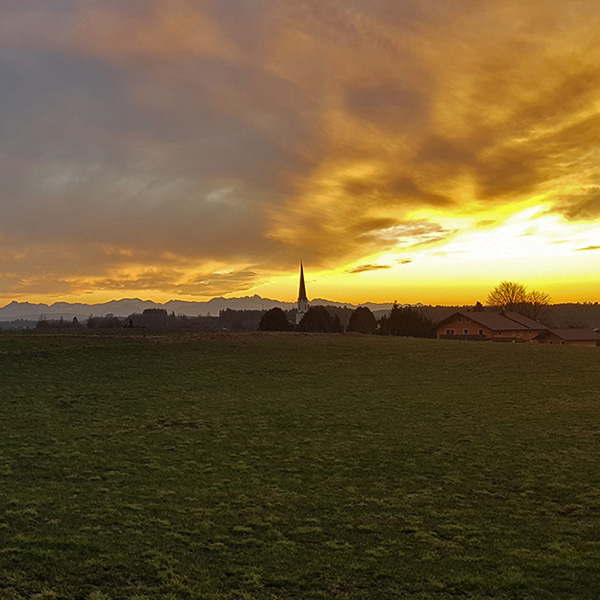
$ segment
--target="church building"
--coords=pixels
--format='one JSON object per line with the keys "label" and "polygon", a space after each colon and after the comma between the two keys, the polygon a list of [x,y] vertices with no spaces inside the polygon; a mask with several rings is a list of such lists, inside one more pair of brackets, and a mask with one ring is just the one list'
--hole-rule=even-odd
{"label": "church building", "polygon": [[309,306],[308,297],[307,299],[303,270],[303,266],[301,261],[300,266],[300,281],[299,288],[298,303],[296,317],[296,325],[298,325],[308,310]]}

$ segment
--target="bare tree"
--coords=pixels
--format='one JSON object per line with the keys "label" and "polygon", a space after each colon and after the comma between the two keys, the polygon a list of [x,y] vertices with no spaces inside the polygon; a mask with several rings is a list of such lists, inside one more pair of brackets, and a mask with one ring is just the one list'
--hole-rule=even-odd
{"label": "bare tree", "polygon": [[515,282],[503,281],[487,295],[486,304],[489,306],[501,307],[510,310],[514,310],[527,301],[527,291],[524,285]]}
{"label": "bare tree", "polygon": [[550,295],[541,291],[533,290],[527,294],[527,300],[526,307],[528,312],[527,316],[534,320],[538,321],[543,319],[547,311],[547,308],[551,302],[551,298]]}
{"label": "bare tree", "polygon": [[516,282],[503,281],[493,290],[488,295],[486,302],[488,306],[495,306],[518,312],[534,320],[538,320],[542,319],[551,300],[550,295],[544,292],[536,290],[528,291],[524,285]]}

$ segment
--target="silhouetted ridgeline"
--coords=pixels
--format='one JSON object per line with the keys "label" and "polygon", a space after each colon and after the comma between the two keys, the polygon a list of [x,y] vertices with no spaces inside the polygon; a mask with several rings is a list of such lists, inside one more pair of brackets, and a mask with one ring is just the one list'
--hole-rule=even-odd
{"label": "silhouetted ridgeline", "polygon": [[[144,310],[153,308],[166,310],[168,314],[185,315],[189,317],[204,316],[215,316],[225,309],[240,310],[267,310],[276,307],[286,310],[291,310],[297,307],[297,302],[283,302],[255,295],[250,297],[232,298],[214,298],[206,302],[194,302],[174,300],[162,304],[147,300],[142,300],[135,298],[116,300],[104,303],[92,304],[57,302],[50,304],[12,301],[7,305],[0,308],[0,322],[7,321],[23,320],[36,322],[41,315],[45,315],[49,319],[57,319],[61,317],[66,321],[71,321],[76,316],[80,322],[85,321],[89,315],[96,317],[102,317],[108,314],[112,314],[118,317],[127,317],[132,314],[141,314]],[[311,299],[311,305],[319,305],[344,307],[344,304],[322,299]],[[365,303],[373,311],[391,308],[391,303],[378,304],[373,303]],[[357,306],[348,305],[352,310]]]}

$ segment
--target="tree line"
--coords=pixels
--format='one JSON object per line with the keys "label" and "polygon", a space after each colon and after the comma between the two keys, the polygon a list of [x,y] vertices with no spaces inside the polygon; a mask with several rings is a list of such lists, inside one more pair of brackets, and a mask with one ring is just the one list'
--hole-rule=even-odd
{"label": "tree line", "polygon": [[262,331],[290,331],[332,333],[356,332],[354,333],[389,335],[420,337],[435,337],[434,322],[422,315],[419,310],[411,307],[402,307],[395,301],[389,314],[382,317],[378,321],[373,313],[368,307],[360,306],[351,312],[348,324],[344,327],[339,315],[331,315],[328,309],[324,306],[311,306],[297,326],[292,325],[283,310],[279,308],[273,308],[266,312],[261,319],[258,329]]}
{"label": "tree line", "polygon": [[36,329],[86,329],[134,328],[162,330],[215,331],[288,331],[334,333],[354,332],[367,334],[402,335],[417,337],[434,337],[434,322],[421,314],[418,309],[400,306],[396,301],[390,312],[378,320],[368,307],[351,308],[335,306],[323,306],[319,305],[310,307],[298,325],[292,325],[296,318],[296,311],[276,308],[267,311],[261,310],[242,310],[226,309],[219,312],[219,317],[177,315],[173,312],[169,313],[166,309],[156,308],[145,309],[142,313],[135,313],[125,317],[120,317],[110,313],[104,316],[91,316],[81,321],[75,317],[71,320],[60,319],[47,319],[43,314],[35,324]]}

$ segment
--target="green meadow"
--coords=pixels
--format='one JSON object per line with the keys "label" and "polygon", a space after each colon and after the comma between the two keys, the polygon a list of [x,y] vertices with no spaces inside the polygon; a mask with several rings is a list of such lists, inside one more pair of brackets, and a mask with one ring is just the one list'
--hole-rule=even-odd
{"label": "green meadow", "polygon": [[0,334],[0,599],[315,599],[467,598],[597,599],[600,594],[600,353],[599,349],[313,334],[142,335],[125,331],[99,334]]}

